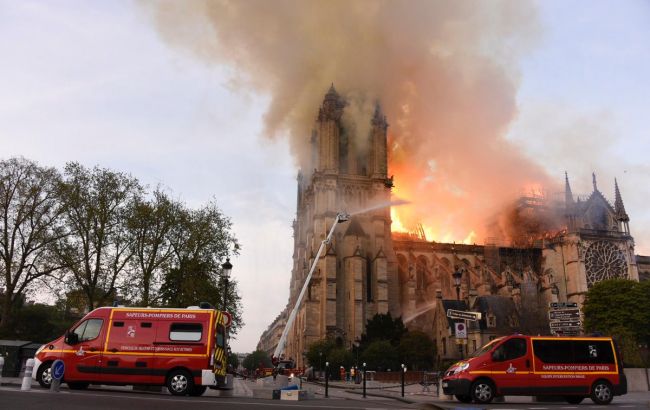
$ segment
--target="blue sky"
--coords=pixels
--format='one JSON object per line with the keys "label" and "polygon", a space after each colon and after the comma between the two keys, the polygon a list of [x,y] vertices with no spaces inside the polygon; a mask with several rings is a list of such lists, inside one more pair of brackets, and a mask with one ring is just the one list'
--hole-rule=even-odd
{"label": "blue sky", "polygon": [[[95,164],[129,172],[151,186],[161,184],[190,204],[200,204],[213,198],[234,223],[234,229],[244,248],[234,262],[233,276],[240,281],[246,326],[234,343],[235,351],[252,351],[262,331],[286,305],[293,247],[290,227],[295,213],[295,170],[286,140],[271,141],[262,136],[262,119],[269,102],[268,96],[246,93],[229,85],[229,67],[206,64],[164,44],[144,14],[130,1],[98,2],[72,1],[0,1],[0,159],[20,155],[60,168],[67,160]],[[628,1],[545,1],[538,4],[543,33],[536,47],[520,61],[521,82],[518,94],[519,116],[510,129],[509,138],[561,181],[567,170],[576,193],[590,193],[592,171],[597,172],[600,189],[613,200],[613,177],[618,177],[637,245],[637,253],[650,254],[650,213],[645,202],[650,193],[650,140],[647,118],[650,111],[650,2]]]}

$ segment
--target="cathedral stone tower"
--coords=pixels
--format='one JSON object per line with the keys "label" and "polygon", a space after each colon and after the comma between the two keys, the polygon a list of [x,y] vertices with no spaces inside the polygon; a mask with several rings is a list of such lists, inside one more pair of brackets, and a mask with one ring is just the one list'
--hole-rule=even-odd
{"label": "cathedral stone tower", "polygon": [[638,281],[639,277],[634,248],[634,242],[629,229],[629,221],[616,180],[614,186],[615,201],[613,207],[598,189],[595,174],[593,174],[593,191],[588,198],[575,200],[569,184],[568,175],[565,179],[565,203],[564,214],[566,225],[564,233],[549,241],[543,252],[546,272],[553,280],[558,291],[560,301],[576,302],[581,305],[584,301],[584,295],[593,284],[611,278],[624,278]]}
{"label": "cathedral stone tower", "polygon": [[356,127],[343,120],[346,103],[332,85],[323,100],[311,138],[312,151],[311,164],[298,174],[297,218],[294,222],[294,260],[288,309],[293,307],[318,249],[339,212],[351,213],[351,219],[337,227],[334,237],[319,260],[306,297],[300,308],[294,325],[289,334],[285,357],[291,357],[302,365],[302,356],[312,342],[328,337],[338,339],[348,347],[363,334],[367,320],[377,313],[395,312],[398,308],[397,295],[388,294],[392,283],[396,282],[396,264],[391,238],[389,205],[392,182],[387,176],[387,148],[386,135],[388,124],[379,107],[375,108],[367,135],[359,135],[355,130],[369,127]]}

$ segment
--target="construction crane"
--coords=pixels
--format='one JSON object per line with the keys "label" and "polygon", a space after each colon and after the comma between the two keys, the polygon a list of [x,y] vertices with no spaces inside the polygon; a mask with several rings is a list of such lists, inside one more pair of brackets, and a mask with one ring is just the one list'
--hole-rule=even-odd
{"label": "construction crane", "polygon": [[[310,282],[321,254],[325,247],[330,243],[337,224],[348,221],[350,217],[350,215],[346,213],[338,213],[332,226],[326,238],[322,241],[317,253],[313,261],[310,269],[297,300],[290,314],[282,334],[272,358],[274,365],[279,366],[280,358],[284,351],[288,334],[293,325],[298,310],[300,306]],[[286,363],[288,367],[293,367],[293,364]]]}

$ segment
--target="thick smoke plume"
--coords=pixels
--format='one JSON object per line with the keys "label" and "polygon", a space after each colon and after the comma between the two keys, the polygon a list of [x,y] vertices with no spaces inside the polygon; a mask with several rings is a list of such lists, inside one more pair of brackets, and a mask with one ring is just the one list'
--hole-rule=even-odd
{"label": "thick smoke plume", "polygon": [[517,114],[518,59],[535,44],[539,31],[534,5],[522,0],[479,2],[475,1],[359,0],[300,1],[276,0],[197,1],[192,2],[160,1],[143,4],[153,17],[162,36],[169,43],[192,52],[206,61],[232,66],[234,84],[271,96],[271,102],[265,120],[268,136],[289,133],[298,166],[308,157],[308,143],[320,103],[331,82],[348,101],[347,120],[355,122],[357,135],[367,129],[375,100],[380,102],[389,122],[389,173],[395,175],[396,195],[413,203],[397,209],[399,220],[407,227],[421,221],[436,240],[463,240],[474,230],[478,240],[489,234],[485,231],[486,221],[524,189],[550,183],[544,172],[504,138],[510,124]]}

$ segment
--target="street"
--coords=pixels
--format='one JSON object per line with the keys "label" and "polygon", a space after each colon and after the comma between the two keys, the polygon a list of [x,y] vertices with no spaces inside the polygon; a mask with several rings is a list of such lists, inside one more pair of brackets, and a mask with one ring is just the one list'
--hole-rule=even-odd
{"label": "street", "polygon": [[456,401],[416,394],[406,394],[404,402],[396,395],[383,397],[369,396],[365,400],[361,395],[340,389],[330,389],[330,398],[325,398],[318,392],[313,399],[298,402],[258,399],[243,395],[232,397],[218,397],[214,391],[210,391],[201,397],[177,397],[169,395],[164,389],[162,393],[138,392],[122,387],[103,386],[83,391],[70,391],[64,385],[59,393],[35,387],[26,392],[20,391],[18,386],[0,386],[0,409],[64,409],[68,410],[81,409],[128,409],[133,408],[162,410],[183,408],[200,409],[247,409],[258,408],[281,409],[287,408],[296,409],[389,409],[393,410],[406,409],[468,409],[511,410],[626,409],[650,409],[650,396],[647,392],[630,394],[618,397],[608,406],[597,406],[587,399],[579,405],[570,405],[562,402],[540,403],[533,402],[527,397],[508,397],[506,402],[480,406],[473,404],[463,404]]}

